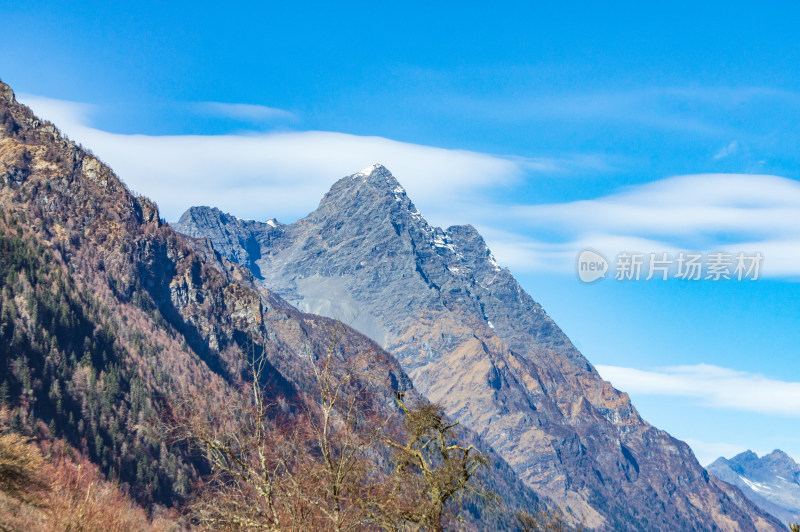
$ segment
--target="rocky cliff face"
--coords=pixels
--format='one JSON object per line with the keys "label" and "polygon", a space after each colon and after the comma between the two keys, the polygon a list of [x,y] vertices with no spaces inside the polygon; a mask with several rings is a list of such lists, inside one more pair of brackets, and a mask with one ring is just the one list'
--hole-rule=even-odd
{"label": "rocky cliff face", "polygon": [[451,415],[478,433],[506,459],[528,485],[551,498],[593,527],[615,530],[773,530],[779,525],[748,502],[737,490],[709,476],[698,463],[688,446],[642,420],[626,396],[604,381],[545,312],[494,259],[480,235],[470,226],[454,226],[445,230],[429,226],[395,178],[384,167],[377,165],[336,182],[313,213],[293,224],[242,222],[211,208],[191,208],[174,227],[187,235],[209,238],[215,248],[231,260],[250,265],[260,282],[302,310],[335,317],[362,331],[396,356],[421,393],[444,405]]}
{"label": "rocky cliff face", "polygon": [[[331,319],[301,312],[256,282],[252,273],[224,258],[205,241],[183,237],[159,219],[157,207],[146,198],[134,196],[108,167],[15,101],[13,91],[0,81],[0,425],[9,413],[11,429],[42,439],[61,439],[98,464],[108,476],[118,480],[142,503],[176,504],[189,497],[200,466],[184,448],[168,445],[156,427],[161,416],[168,416],[175,402],[201,388],[208,392],[208,403],[197,408],[215,408],[240,391],[246,375],[246,356],[263,350],[269,362],[262,376],[272,395],[287,398],[300,409],[303,393],[314,386],[313,359],[325,354],[334,334],[338,337],[337,356],[343,361],[349,356],[367,355],[378,377],[362,383],[377,403],[376,410],[394,407],[394,390],[405,391],[410,401],[419,398],[398,362],[370,339]],[[536,509],[538,498],[518,481],[509,467],[475,436],[465,431],[462,435],[495,457],[486,480],[512,508]],[[221,245],[222,235],[214,236],[220,250],[243,263],[250,253],[267,244],[271,224],[242,224],[228,234],[228,249]],[[262,234],[266,240],[238,240],[231,237],[246,229]],[[219,218],[221,225],[237,223],[233,220]]]}
{"label": "rocky cliff face", "polygon": [[745,496],[761,508],[782,520],[786,524],[800,522],[800,465],[785,453],[778,449],[760,458],[752,451],[746,451],[730,459],[721,457],[708,467],[708,471],[713,475],[741,489]]}

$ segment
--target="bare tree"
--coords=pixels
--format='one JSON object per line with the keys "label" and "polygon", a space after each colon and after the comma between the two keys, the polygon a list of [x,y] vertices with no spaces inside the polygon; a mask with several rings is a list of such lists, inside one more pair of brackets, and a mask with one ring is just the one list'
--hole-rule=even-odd
{"label": "bare tree", "polygon": [[395,400],[403,416],[399,437],[387,438],[384,443],[393,451],[394,470],[388,481],[389,489],[384,498],[383,506],[385,519],[382,523],[386,528],[397,530],[442,530],[446,523],[459,518],[460,500],[465,494],[474,494],[489,499],[492,494],[477,482],[475,475],[479,469],[488,465],[488,459],[471,445],[463,446],[457,440],[456,430],[458,423],[449,421],[440,405],[423,402],[412,407],[406,405],[403,394],[398,392]]}
{"label": "bare tree", "polygon": [[374,467],[374,448],[381,440],[381,434],[392,413],[387,413],[381,418],[375,410],[367,387],[369,372],[354,361],[340,366],[334,358],[337,341],[335,335],[324,356],[312,361],[316,387],[298,404],[290,405],[281,399],[269,401],[261,379],[268,363],[263,353],[248,360],[251,378],[240,396],[232,397],[228,404],[205,408],[206,401],[197,397],[185,399],[170,424],[175,440],[189,442],[202,452],[212,469],[199,501],[193,507],[193,515],[198,524],[211,528],[295,530],[317,527],[338,531],[346,531],[364,528],[374,522],[364,501],[369,499],[383,480],[382,472]]}
{"label": "bare tree", "polygon": [[337,358],[339,334],[334,334],[323,356],[317,358],[309,351],[314,377],[313,391],[301,395],[301,402],[291,405],[280,399],[269,401],[261,379],[268,364],[264,354],[249,358],[251,379],[238,397],[232,397],[228,404],[207,408],[204,397],[186,398],[171,425],[176,440],[187,441],[201,451],[213,470],[191,512],[196,523],[212,529],[292,530],[325,529],[340,532],[358,530],[442,530],[445,522],[457,517],[459,497],[466,493],[483,493],[474,478],[476,471],[488,463],[485,457],[471,446],[461,446],[456,440],[456,423],[448,422],[440,406],[423,403],[408,408],[401,393],[396,394],[396,408],[387,407],[373,391],[377,376],[370,367],[368,355]]}
{"label": "bare tree", "polygon": [[[175,410],[175,417],[169,423],[174,440],[187,442],[200,450],[211,467],[211,473],[192,508],[192,516],[200,526],[209,528],[283,530],[299,529],[308,510],[288,495],[289,487],[286,481],[287,465],[299,457],[294,448],[296,443],[278,428],[284,422],[275,412],[274,405],[268,402],[258,378],[244,385],[241,395],[233,394],[225,404],[210,404],[210,394],[204,391],[191,398],[186,398]],[[263,373],[265,358],[259,357],[250,361],[251,372],[258,377]]]}
{"label": "bare tree", "polygon": [[340,336],[335,330],[324,356],[313,365],[315,389],[304,401],[304,432],[296,431],[304,442],[308,459],[301,462],[298,468],[287,470],[293,496],[302,500],[317,513],[322,525],[336,532],[360,529],[373,525],[373,518],[369,509],[374,505],[380,486],[385,480],[385,474],[377,464],[376,446],[381,444],[383,435],[395,412],[379,409],[369,384],[376,378],[366,361],[370,354],[350,356],[347,361],[338,361],[335,356]]}
{"label": "bare tree", "polygon": [[522,511],[515,515],[518,525],[523,532],[580,532],[584,530],[584,523],[572,524],[560,509],[552,511],[548,511],[541,509],[534,514]]}

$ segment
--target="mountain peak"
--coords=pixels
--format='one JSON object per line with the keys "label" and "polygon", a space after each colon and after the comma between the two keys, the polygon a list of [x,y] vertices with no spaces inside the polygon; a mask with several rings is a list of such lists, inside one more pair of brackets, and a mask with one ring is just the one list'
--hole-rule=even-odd
{"label": "mountain peak", "polygon": [[765,455],[761,458],[762,465],[772,470],[779,470],[791,475],[800,472],[800,465],[789,455],[781,450],[777,449]]}
{"label": "mountain peak", "polygon": [[381,163],[376,163],[350,176],[354,178],[362,178],[366,179],[373,174],[380,173],[385,173],[392,175]]}
{"label": "mountain peak", "polygon": [[758,506],[787,523],[800,520],[800,466],[786,453],[777,449],[759,458],[754,451],[743,452],[728,460],[720,458],[708,466],[707,470],[718,478],[740,488],[745,496]]}
{"label": "mountain peak", "polygon": [[795,462],[793,458],[789,455],[783,451],[779,449],[775,449],[770,453],[761,458],[763,459],[768,459],[774,461],[782,461],[791,463]]}
{"label": "mountain peak", "polygon": [[400,194],[405,195],[405,191],[390,171],[380,163],[376,163],[350,176],[350,181],[359,181],[370,185],[382,191],[388,189],[395,195]]}
{"label": "mountain peak", "polygon": [[757,454],[750,450],[741,453],[726,461],[732,467],[738,471],[743,471],[753,475],[756,470],[770,470],[779,469],[793,472],[800,471],[800,466],[791,456],[779,449],[776,449],[771,452],[759,458]]}
{"label": "mountain peak", "polygon": [[752,462],[757,462],[759,459],[758,455],[752,450],[747,450],[735,456],[730,459],[731,462],[739,463]]}
{"label": "mountain peak", "polygon": [[397,212],[398,208],[417,218],[422,218],[408,197],[405,190],[387,168],[377,163],[354,174],[344,177],[337,181],[325,195],[317,208],[309,217],[316,220],[327,217],[339,219],[344,218],[350,219],[354,217],[356,212],[361,212],[364,216],[365,223],[379,211],[386,212]]}

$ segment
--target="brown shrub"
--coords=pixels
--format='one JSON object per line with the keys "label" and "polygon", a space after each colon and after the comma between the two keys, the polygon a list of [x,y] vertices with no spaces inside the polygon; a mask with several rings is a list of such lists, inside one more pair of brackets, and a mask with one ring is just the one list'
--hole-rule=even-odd
{"label": "brown shrub", "polygon": [[72,457],[59,446],[54,446],[47,450],[48,458],[44,458],[40,449],[15,433],[0,434],[0,530],[54,532],[77,530],[89,532],[146,531],[157,532],[178,529],[176,523],[168,518],[150,520],[144,510],[133,503],[116,484],[104,480],[96,466],[86,460]]}

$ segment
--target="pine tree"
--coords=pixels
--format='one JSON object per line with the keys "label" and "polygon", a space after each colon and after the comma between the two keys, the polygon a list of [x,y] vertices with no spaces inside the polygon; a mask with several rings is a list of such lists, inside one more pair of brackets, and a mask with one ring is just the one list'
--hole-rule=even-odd
{"label": "pine tree", "polygon": [[0,406],[10,406],[10,394],[8,382],[4,380],[0,385]]}

